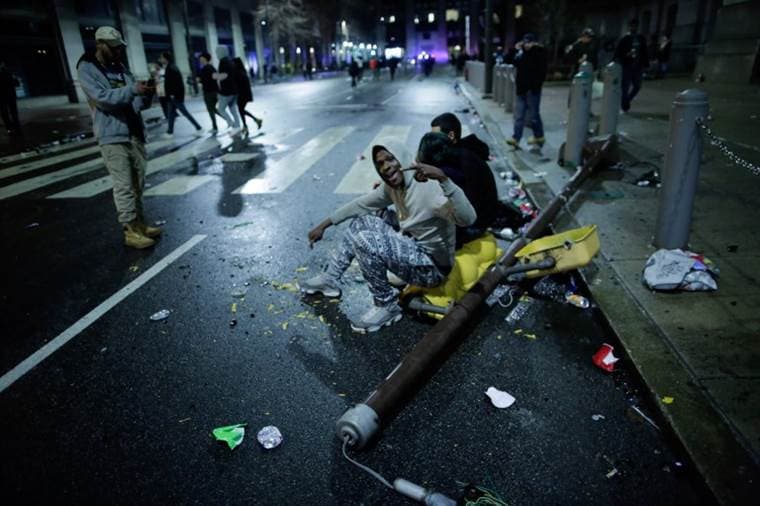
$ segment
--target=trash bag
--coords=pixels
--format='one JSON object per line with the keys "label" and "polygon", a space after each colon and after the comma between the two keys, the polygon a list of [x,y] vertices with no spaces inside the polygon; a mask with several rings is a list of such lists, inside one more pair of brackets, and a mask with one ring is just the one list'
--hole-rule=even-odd
{"label": "trash bag", "polygon": [[642,278],[645,285],[654,290],[671,291],[675,290],[692,291],[710,291],[717,290],[717,283],[715,278],[719,275],[719,270],[712,261],[701,255],[688,251],[677,249],[672,250],[660,249],[651,255],[645,265]]}

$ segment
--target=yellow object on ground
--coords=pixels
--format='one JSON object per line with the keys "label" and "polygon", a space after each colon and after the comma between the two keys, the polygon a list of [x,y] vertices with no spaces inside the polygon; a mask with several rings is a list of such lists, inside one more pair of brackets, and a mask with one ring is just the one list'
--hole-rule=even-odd
{"label": "yellow object on ground", "polygon": [[[503,252],[497,245],[495,239],[491,234],[487,234],[464,245],[455,253],[455,264],[445,283],[434,288],[424,289],[417,287],[409,287],[402,296],[420,295],[427,303],[442,307],[447,307],[453,302],[460,299],[480,278],[485,271],[497,260],[502,256]],[[429,313],[434,318],[441,319],[442,315]]]}
{"label": "yellow object on ground", "polygon": [[530,278],[538,277],[576,269],[587,265],[600,248],[600,243],[596,225],[587,226],[534,240],[517,252],[516,256],[519,263],[536,263],[548,257],[554,257],[556,264],[552,269],[527,271],[526,276]]}

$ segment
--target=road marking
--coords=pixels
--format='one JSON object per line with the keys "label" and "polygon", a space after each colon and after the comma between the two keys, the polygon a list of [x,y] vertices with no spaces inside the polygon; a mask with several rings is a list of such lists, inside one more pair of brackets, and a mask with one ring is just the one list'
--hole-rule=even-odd
{"label": "road marking", "polygon": [[38,160],[20,164],[0,171],[0,179],[2,179],[44,168],[49,166],[87,156],[99,152],[100,147],[96,145],[49,157]]}
{"label": "road marking", "polygon": [[[201,144],[195,145],[191,145],[147,161],[146,176],[168,168],[179,162],[220,145],[218,138],[211,137],[204,140]],[[75,199],[90,198],[103,192],[111,190],[113,186],[111,176],[109,175],[51,195],[46,198],[51,199]],[[226,147],[222,145],[222,150]]]}
{"label": "road marking", "polygon": [[161,260],[88,313],[70,327],[39,349],[0,378],[0,394],[19,379],[99,319],[106,313],[145,284],[201,241],[205,239],[206,235],[196,235]]}
{"label": "road marking", "polygon": [[[0,200],[4,199],[28,192],[74,177],[103,168],[102,158],[98,158],[77,164],[58,171],[53,172],[34,177],[5,186],[0,188]],[[174,143],[174,141],[158,141],[147,146],[149,151],[154,151],[166,146]]]}
{"label": "road marking", "polygon": [[170,196],[183,195],[217,178],[211,175],[180,175],[172,178],[156,186],[151,188],[144,192],[144,196]]}
{"label": "road marking", "polygon": [[406,144],[412,126],[386,125],[381,130],[368,145],[363,154],[366,159],[355,161],[347,173],[339,183],[334,192],[340,194],[352,194],[365,193],[371,190],[373,182],[380,179],[374,168],[371,158],[371,148],[373,145],[382,144],[392,141],[403,144]]}
{"label": "road marking", "polygon": [[97,144],[97,141],[93,141],[92,138],[86,141],[81,141],[61,144],[47,148],[19,153],[2,157],[0,157],[0,165],[6,165],[17,161],[35,157],[49,155],[61,151],[75,149],[81,149]]}
{"label": "road marking", "polygon": [[397,96],[400,90],[396,90],[393,94],[386,99],[381,102],[383,105],[387,105],[388,102]]}
{"label": "road marking", "polygon": [[265,169],[266,170],[237,189],[232,193],[239,194],[278,193],[286,189],[323,157],[336,145],[355,129],[354,127],[332,127],[310,140],[300,148],[292,152]]}

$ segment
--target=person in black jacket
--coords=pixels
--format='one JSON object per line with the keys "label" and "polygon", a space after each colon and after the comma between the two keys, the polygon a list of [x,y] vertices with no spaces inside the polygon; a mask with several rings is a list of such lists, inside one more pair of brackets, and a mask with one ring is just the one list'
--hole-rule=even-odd
{"label": "person in black jacket", "polygon": [[216,47],[216,51],[219,62],[218,72],[215,76],[219,83],[219,107],[220,111],[224,112],[228,109],[233,120],[232,133],[235,134],[239,131],[240,126],[237,105],[237,97],[238,91],[237,82],[235,78],[235,70],[231,59],[228,54],[229,52],[227,47],[221,45]]}
{"label": "person in black jacket", "polygon": [[622,65],[622,87],[621,106],[623,111],[627,112],[630,108],[632,100],[640,90],[642,83],[643,71],[648,67],[649,61],[646,41],[644,37],[637,33],[638,27],[638,21],[634,19],[629,22],[629,33],[620,39],[617,45],[615,52],[615,60]]}
{"label": "person in black jacket", "polygon": [[20,83],[7,68],[4,62],[0,62],[0,112],[7,131],[10,134],[20,133],[20,127],[17,104],[16,88]]}
{"label": "person in black jacket", "polygon": [[520,149],[519,144],[525,124],[526,114],[531,120],[529,127],[533,130],[533,136],[528,140],[528,144],[536,145],[540,148],[545,142],[543,126],[539,112],[542,88],[547,72],[547,60],[545,47],[537,42],[534,34],[528,33],[514,46],[517,50],[513,63],[516,68],[516,101],[514,115],[514,125],[513,136],[505,142],[516,149]]}
{"label": "person in black jacket", "polygon": [[239,113],[243,123],[243,131],[248,132],[246,116],[251,117],[257,125],[258,129],[262,127],[263,120],[256,117],[245,109],[247,103],[252,102],[253,98],[251,84],[246,71],[245,67],[241,58],[237,57],[233,60],[234,74],[234,78],[236,81],[238,91],[237,98],[237,104]]}
{"label": "person in black jacket", "polygon": [[168,114],[168,131],[165,135],[167,138],[173,136],[174,124],[178,111],[190,121],[195,128],[197,133],[201,133],[201,126],[187,110],[184,104],[185,88],[182,76],[178,68],[173,62],[172,56],[170,52],[165,52],[160,55],[159,62],[165,67],[164,81],[165,93],[168,100],[167,104]]}
{"label": "person in black jacket", "polygon": [[480,159],[486,163],[490,157],[490,150],[487,144],[480,140],[475,134],[471,134],[461,139],[462,126],[460,120],[452,113],[448,112],[436,116],[431,122],[431,131],[436,132],[442,132],[448,136],[454,144],[458,147],[470,150]]}
{"label": "person in black jacket", "polygon": [[227,123],[228,127],[233,124],[233,120],[226,111],[218,111],[217,106],[219,88],[218,83],[216,78],[217,74],[216,70],[211,63],[211,55],[205,52],[200,55],[199,59],[202,66],[198,79],[201,84],[203,93],[204,101],[212,123],[212,132],[216,133],[218,129],[216,121],[216,115],[221,116]]}

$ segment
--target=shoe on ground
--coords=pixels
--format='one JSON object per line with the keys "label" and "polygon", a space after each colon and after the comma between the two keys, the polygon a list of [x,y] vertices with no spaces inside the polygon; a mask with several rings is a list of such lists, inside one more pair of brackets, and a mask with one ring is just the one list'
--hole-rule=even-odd
{"label": "shoe on ground", "polygon": [[263,119],[256,119],[257,127],[260,130],[262,126],[263,122]]}
{"label": "shoe on ground", "polygon": [[516,150],[520,150],[521,149],[519,143],[519,141],[513,138],[508,138],[506,141],[507,144]]}
{"label": "shoe on ground", "polygon": [[385,326],[389,326],[399,321],[403,316],[401,307],[395,302],[391,304],[383,306],[377,306],[373,305],[368,311],[359,318],[351,322],[351,327],[355,332],[364,333],[376,332]]}
{"label": "shoe on ground", "polygon": [[174,138],[174,134],[172,133],[165,133],[160,136],[164,139],[172,139]]}
{"label": "shoe on ground", "polygon": [[162,228],[148,225],[142,221],[139,221],[138,224],[140,228],[143,235],[149,238],[155,238],[159,237],[162,233]]}
{"label": "shoe on ground", "polygon": [[325,273],[321,273],[313,277],[299,283],[299,287],[302,292],[308,295],[314,295],[320,293],[326,297],[333,298],[337,298],[341,296],[341,291],[337,284],[338,283]]}
{"label": "shoe on ground", "polygon": [[539,147],[542,147],[545,143],[545,137],[532,137],[526,142],[530,145],[535,145]]}
{"label": "shoe on ground", "polygon": [[140,225],[137,221],[134,221],[124,225],[124,242],[126,246],[138,249],[143,249],[148,248],[154,245],[155,241],[151,238],[144,235],[143,231]]}

